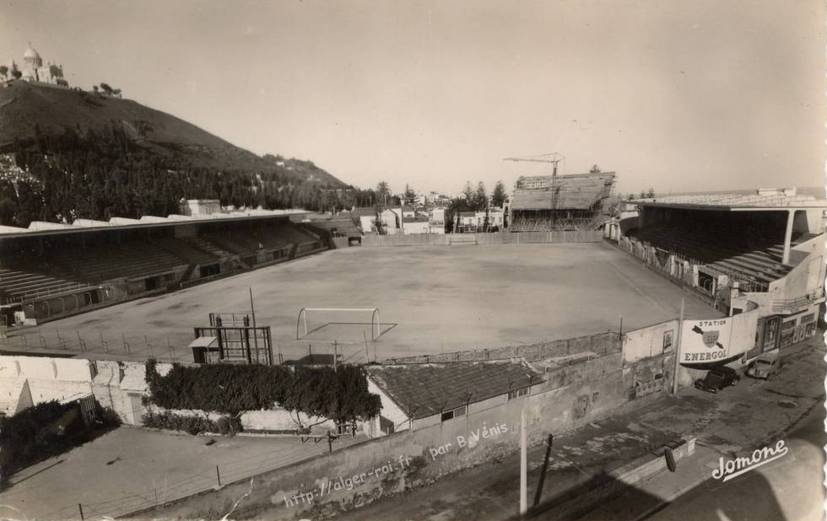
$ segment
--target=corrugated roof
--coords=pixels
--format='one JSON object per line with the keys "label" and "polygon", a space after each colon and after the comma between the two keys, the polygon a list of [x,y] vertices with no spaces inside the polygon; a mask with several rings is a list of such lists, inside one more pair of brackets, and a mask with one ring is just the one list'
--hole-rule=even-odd
{"label": "corrugated roof", "polygon": [[524,362],[499,361],[501,362],[459,362],[442,364],[375,365],[366,368],[369,377],[399,406],[413,419],[423,418],[462,406],[469,403],[474,403],[543,381],[541,374],[535,371]]}
{"label": "corrugated roof", "polygon": [[[554,182],[554,190],[557,195],[556,209],[590,209],[599,201],[609,196],[615,181],[615,172],[601,172],[595,173],[557,176]],[[552,188],[543,188],[541,189],[515,189],[512,200],[512,210],[552,210]]]}
{"label": "corrugated roof", "polygon": [[665,206],[712,207],[717,209],[738,208],[788,208],[827,207],[827,200],[817,198],[811,195],[798,195],[794,189],[785,191],[781,190],[761,190],[750,193],[715,193],[657,196],[653,198],[635,200],[636,203],[646,206],[661,205]]}

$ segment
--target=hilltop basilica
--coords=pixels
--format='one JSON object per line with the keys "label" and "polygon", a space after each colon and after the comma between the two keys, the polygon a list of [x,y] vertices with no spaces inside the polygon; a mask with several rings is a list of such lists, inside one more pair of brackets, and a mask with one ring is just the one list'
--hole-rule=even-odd
{"label": "hilltop basilica", "polygon": [[38,52],[29,44],[23,55],[23,65],[21,70],[13,59],[7,66],[0,64],[0,82],[6,82],[19,79],[26,81],[42,83],[67,87],[68,83],[64,78],[62,66],[49,62],[44,63]]}

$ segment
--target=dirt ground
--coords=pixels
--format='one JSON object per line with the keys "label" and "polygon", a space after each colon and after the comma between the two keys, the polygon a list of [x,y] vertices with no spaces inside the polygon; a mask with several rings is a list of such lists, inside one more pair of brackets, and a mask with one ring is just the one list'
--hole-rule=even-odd
{"label": "dirt ground", "polygon": [[[223,484],[279,467],[329,451],[326,443],[302,442],[293,438],[219,437],[214,438],[128,427],[121,427],[68,452],[36,464],[12,476],[9,488],[0,493],[0,519],[79,519],[78,503],[82,503],[85,519],[100,519],[104,516],[114,516],[150,506],[160,500],[178,498],[208,490],[222,480]],[[343,438],[336,442],[335,449],[362,439]]]}
{"label": "dirt ground", "polygon": [[[271,326],[275,350],[287,359],[332,352],[334,340],[344,361],[358,363],[370,359],[527,343],[618,330],[622,316],[624,331],[678,316],[683,291],[626,254],[603,243],[588,244],[554,244],[372,248],[352,248],[333,251],[245,273],[165,295],[141,299],[46,324],[17,333],[5,342],[5,348],[21,352],[36,351],[45,344],[51,351],[59,346],[80,356],[101,359],[142,359],[151,356],[161,359],[192,360],[186,348],[193,337],[193,326],[208,325],[209,312],[247,312],[250,308],[248,288],[253,289],[257,324]],[[308,319],[309,336],[296,342],[296,326],[299,310],[304,307],[378,307],[385,332],[376,343],[365,342],[365,326],[334,325],[329,322],[369,322],[368,314],[311,313]],[[687,318],[719,316],[702,302],[686,294]]]}

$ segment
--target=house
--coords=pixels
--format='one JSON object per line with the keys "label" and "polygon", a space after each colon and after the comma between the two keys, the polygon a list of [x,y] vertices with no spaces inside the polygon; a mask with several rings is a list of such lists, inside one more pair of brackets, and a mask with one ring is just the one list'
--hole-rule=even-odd
{"label": "house", "polygon": [[[475,213],[475,224],[478,230],[482,231],[485,230],[489,231],[494,228],[500,231],[503,227],[504,217],[504,212],[502,208],[494,207],[490,207],[487,212],[485,211],[479,211]],[[486,221],[486,216],[487,218],[487,224]]]}
{"label": "house", "polygon": [[380,396],[381,410],[370,428],[374,436],[383,436],[399,431],[419,428],[454,420],[468,414],[490,408],[529,394],[532,387],[543,382],[542,374],[523,361],[515,362],[507,360],[487,362],[456,362],[440,364],[419,364],[375,365],[366,367],[369,392]]}
{"label": "house", "polygon": [[431,233],[431,227],[429,219],[427,216],[417,216],[415,217],[403,217],[402,228],[403,233],[407,235],[416,234],[426,234]]}
{"label": "house", "polygon": [[430,222],[431,233],[444,234],[445,232],[445,208],[432,208],[430,212],[429,218]]}
{"label": "house", "polygon": [[390,235],[398,233],[401,231],[402,215],[402,208],[392,208],[383,210],[379,215],[379,220],[381,221],[383,233]]}
{"label": "house", "polygon": [[351,214],[363,233],[367,233],[376,232],[376,221],[377,213],[375,208],[371,207],[356,207],[352,209]]}
{"label": "house", "polygon": [[475,233],[477,230],[477,217],[475,212],[471,211],[464,212],[459,212],[455,222],[455,228],[457,233]]}

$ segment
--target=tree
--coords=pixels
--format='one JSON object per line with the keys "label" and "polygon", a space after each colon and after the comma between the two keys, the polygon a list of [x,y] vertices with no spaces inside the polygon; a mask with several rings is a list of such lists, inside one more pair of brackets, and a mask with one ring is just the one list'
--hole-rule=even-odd
{"label": "tree", "polygon": [[14,79],[18,79],[22,77],[22,72],[17,69],[12,69],[11,73]]}
{"label": "tree", "polygon": [[473,205],[474,193],[470,181],[466,181],[465,186],[463,190],[463,195],[468,206]]}
{"label": "tree", "polygon": [[390,197],[390,187],[386,181],[381,181],[377,184],[376,193],[376,204],[377,210],[381,212],[385,208],[387,207],[388,201]]}
{"label": "tree", "polygon": [[0,75],[5,76],[7,75],[9,70],[7,66],[5,65],[0,65]]}
{"label": "tree", "polygon": [[505,187],[502,181],[497,181],[494,191],[491,197],[491,202],[492,206],[502,208],[504,205],[507,196]]}
{"label": "tree", "polygon": [[591,168],[590,173],[600,173],[601,171],[601,169],[596,164]]}
{"label": "tree", "polygon": [[476,191],[473,198],[473,202],[472,207],[477,211],[482,211],[488,209],[488,198],[484,183],[482,181],[478,182]]}
{"label": "tree", "polygon": [[654,187],[650,187],[646,195],[647,198],[654,198],[655,196],[655,192],[653,188]]}
{"label": "tree", "polygon": [[100,82],[100,89],[107,95],[111,95],[113,91],[112,87],[107,84],[107,83],[102,82],[101,84]]}
{"label": "tree", "polygon": [[406,184],[405,191],[403,196],[404,202],[408,206],[414,207],[416,200],[416,194],[414,190],[410,186]]}

